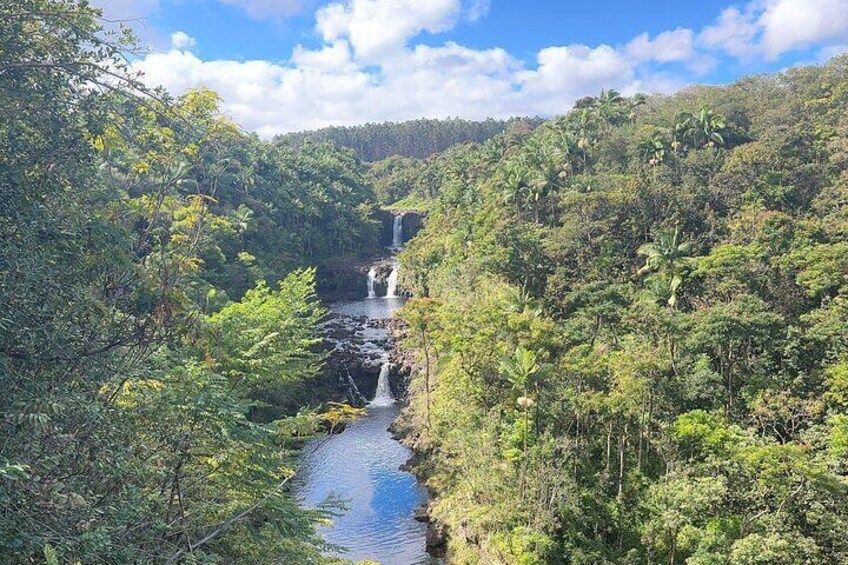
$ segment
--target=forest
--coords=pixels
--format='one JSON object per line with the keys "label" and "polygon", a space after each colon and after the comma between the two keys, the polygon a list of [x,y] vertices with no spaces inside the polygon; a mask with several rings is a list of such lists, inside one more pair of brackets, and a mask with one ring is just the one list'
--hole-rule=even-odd
{"label": "forest", "polygon": [[513,127],[537,127],[543,120],[539,118],[514,118],[507,120],[488,119],[484,121],[472,121],[456,118],[442,120],[434,119],[421,119],[403,122],[372,123],[359,126],[334,126],[312,131],[279,135],[275,140],[280,146],[297,147],[307,142],[330,142],[339,146],[352,149],[361,160],[368,162],[380,161],[394,156],[421,159],[427,158],[467,142],[480,143]]}
{"label": "forest", "polygon": [[0,229],[0,438],[0,563],[261,563],[265,562],[318,563],[325,544],[314,528],[328,519],[330,510],[301,508],[288,489],[302,441],[348,421],[356,412],[347,406],[322,404],[315,391],[323,361],[318,324],[326,312],[315,296],[315,265],[325,258],[366,248],[375,241],[374,198],[362,165],[351,152],[320,143],[287,150],[245,133],[219,113],[217,95],[202,89],[175,99],[143,88],[128,71],[122,53],[133,48],[133,37],[119,32],[103,33],[98,11],[77,1],[18,0],[0,4]]}
{"label": "forest", "polygon": [[552,119],[418,121],[321,130],[264,141],[226,118],[218,94],[201,88],[177,97],[142,86],[127,60],[138,44],[130,30],[105,26],[101,12],[83,0],[0,0],[0,495],[0,564],[158,563],[339,564],[320,532],[344,506],[334,499],[313,509],[302,504],[291,488],[303,447],[356,421],[365,411],[330,401],[321,326],[329,311],[316,292],[316,274],[328,264],[381,254],[381,210],[426,213],[424,228],[399,254],[401,286],[409,300],[396,317],[401,353],[414,368],[397,431],[415,451],[415,473],[432,495],[428,517],[447,534],[448,563],[523,565],[824,565],[848,563],[848,122],[848,56],[720,86],[692,86],[673,95],[624,95],[608,88]]}
{"label": "forest", "polygon": [[[419,471],[436,494],[433,515],[448,529],[450,563],[590,564],[787,565],[848,563],[848,307],[848,247],[848,56],[824,65],[747,78],[725,87],[692,87],[670,97],[624,97],[611,89],[578,101],[574,109],[529,133],[499,136],[385,176],[409,175],[417,204],[430,211],[425,228],[401,253],[405,284],[415,292],[402,314],[408,325],[404,345],[418,360],[412,399],[402,422],[423,459]],[[435,196],[421,189],[431,176],[440,178]]]}

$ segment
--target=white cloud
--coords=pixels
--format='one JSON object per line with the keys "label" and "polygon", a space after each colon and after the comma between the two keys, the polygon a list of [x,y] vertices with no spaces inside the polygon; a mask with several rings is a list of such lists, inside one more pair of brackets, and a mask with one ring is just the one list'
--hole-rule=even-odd
{"label": "white cloud", "polygon": [[[753,0],[743,7],[724,9],[714,23],[700,31],[680,28],[653,35],[642,34],[621,46],[562,45],[543,48],[528,63],[499,48],[474,49],[450,42],[437,46],[414,44],[413,39],[423,32],[439,33],[450,29],[461,21],[477,19],[488,9],[489,0],[335,0],[316,12],[316,30],[324,42],[317,48],[296,47],[285,64],[266,61],[204,60],[187,50],[195,41],[182,31],[171,36],[172,50],[151,54],[135,64],[149,86],[163,86],[176,95],[191,87],[207,86],[221,94],[225,111],[244,127],[267,137],[284,132],[334,125],[428,117],[460,116],[473,119],[519,115],[549,115],[566,111],[576,99],[611,87],[630,95],[638,90],[670,93],[689,84],[693,75],[711,70],[722,53],[742,60],[774,56],[783,52],[818,45],[821,58],[844,51],[845,13],[836,13],[848,0]],[[283,16],[282,5],[295,6],[297,2],[275,3],[271,0],[218,0],[256,11],[273,3],[276,10],[262,12],[266,18]],[[158,0],[136,0],[152,7]],[[813,15],[811,5],[822,11]]]}
{"label": "white cloud", "polygon": [[538,68],[530,70],[503,49],[476,50],[452,43],[439,47],[420,45],[399,52],[376,73],[366,71],[350,59],[348,47],[343,41],[318,50],[296,49],[289,66],[260,61],[205,61],[191,53],[174,49],[166,53],[152,54],[136,64],[148,85],[162,85],[175,94],[193,87],[205,86],[218,92],[224,100],[224,110],[240,124],[265,136],[291,131],[325,126],[424,117],[442,118],[459,115],[476,119],[517,115],[553,114],[567,110],[576,98],[597,91],[602,87],[632,90],[637,86],[634,68],[625,56],[609,46],[594,48],[578,45],[544,49],[538,55]]}
{"label": "white cloud", "polygon": [[607,45],[591,48],[584,45],[573,45],[564,47],[549,47],[541,50],[537,56],[538,66],[536,70],[520,73],[519,77],[522,84],[522,92],[546,100],[552,107],[557,106],[556,111],[562,112],[568,109],[567,105],[577,98],[604,88],[625,89],[634,82],[635,74],[634,64],[620,52]]}
{"label": "white cloud", "polygon": [[461,6],[459,0],[349,0],[344,3],[333,3],[319,10],[317,14],[317,29],[326,41],[330,42],[348,37],[357,57],[364,59],[373,60],[396,53],[406,45],[408,40],[424,31],[435,33],[447,31],[455,25],[461,13]]}
{"label": "white cloud", "polygon": [[442,118],[459,115],[474,119],[520,115],[549,115],[566,111],[576,99],[604,88],[614,88],[631,93],[642,87],[652,91],[668,91],[683,85],[669,77],[657,75],[646,84],[637,80],[635,64],[622,53],[608,46],[593,48],[582,45],[546,48],[539,52],[536,69],[529,69],[503,49],[476,50],[452,43],[439,47],[421,45],[400,52],[377,73],[366,72],[349,59],[347,44],[340,42],[316,51],[297,48],[289,66],[271,64],[264,61],[204,61],[190,53],[177,50],[149,56],[137,65],[150,85],[161,84],[174,93],[190,87],[206,86],[220,93],[225,102],[223,109],[240,124],[265,136],[291,131],[325,126],[422,117]]}
{"label": "white cloud", "polygon": [[788,51],[807,47],[818,42],[848,38],[848,0],[773,0],[760,17],[759,23],[763,30],[762,39],[762,47],[767,56],[775,58]]}
{"label": "white cloud", "polygon": [[326,70],[341,69],[351,63],[351,56],[349,46],[346,41],[340,40],[319,50],[308,50],[299,45],[295,47],[291,60],[292,64],[297,67],[322,69]]}
{"label": "white cloud", "polygon": [[177,31],[171,35],[171,44],[174,48],[179,49],[186,49],[192,47],[196,45],[196,40],[183,31]]}
{"label": "white cloud", "polygon": [[660,62],[683,62],[691,60],[695,55],[693,42],[694,32],[689,29],[678,28],[672,31],[668,31],[658,34],[654,39],[650,39],[649,34],[644,33],[636,37],[626,46],[626,50],[629,55],[641,61],[653,60]]}
{"label": "white cloud", "polygon": [[838,41],[848,38],[848,0],[753,0],[741,9],[733,7],[723,11],[717,21],[702,32],[698,38],[700,45],[708,49],[721,51],[744,60],[762,56],[774,60],[787,52],[804,49],[823,42]]}
{"label": "white cloud", "polygon": [[644,33],[631,40],[625,47],[626,54],[640,62],[675,63],[682,63],[698,75],[702,75],[713,69],[716,63],[714,57],[698,51],[695,46],[695,34],[691,29],[677,28],[677,29],[660,33],[652,39],[648,33]]}
{"label": "white cloud", "polygon": [[732,7],[722,11],[716,22],[702,31],[698,38],[700,45],[712,50],[724,52],[738,58],[750,58],[756,51],[754,41],[760,29],[756,22],[755,13],[751,10],[742,10]]}

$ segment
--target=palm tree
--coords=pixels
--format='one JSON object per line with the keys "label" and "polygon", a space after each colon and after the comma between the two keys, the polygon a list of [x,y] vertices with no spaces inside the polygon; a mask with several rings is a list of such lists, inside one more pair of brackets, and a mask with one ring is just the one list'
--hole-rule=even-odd
{"label": "palm tree", "polygon": [[697,115],[686,112],[677,115],[675,127],[676,139],[683,143],[688,143],[692,148],[712,147],[726,144],[723,133],[726,128],[726,124],[723,118],[706,107],[702,107]]}
{"label": "palm tree", "polygon": [[639,145],[639,151],[645,161],[652,166],[656,166],[662,164],[665,160],[668,152],[671,147],[667,140],[669,136],[669,131],[658,129],[653,132],[652,138],[642,141]]}
{"label": "palm tree", "polygon": [[637,251],[638,254],[646,257],[645,265],[637,271],[641,275],[647,273],[655,273],[667,282],[667,287],[669,294],[668,305],[674,308],[678,300],[678,293],[685,277],[693,263],[689,256],[692,248],[690,241],[681,241],[680,229],[676,227],[673,233],[665,232],[658,233],[655,242],[643,244]]}
{"label": "palm tree", "polygon": [[538,357],[536,352],[518,346],[515,350],[513,356],[503,360],[500,367],[500,372],[510,383],[514,392],[518,394],[516,402],[523,412],[523,428],[522,433],[523,453],[526,462],[527,448],[527,442],[529,430],[529,409],[535,405],[536,401],[529,396],[529,388],[537,383],[537,379],[544,374],[543,366],[538,363]]}
{"label": "palm tree", "polygon": [[528,187],[527,176],[527,170],[523,163],[512,162],[507,168],[503,176],[503,199],[505,204],[512,204],[518,206],[520,211],[522,207],[522,203],[525,198]]}
{"label": "palm tree", "polygon": [[588,157],[589,151],[596,141],[595,137],[596,131],[596,124],[592,114],[585,108],[579,113],[579,125],[577,146],[582,153],[582,157],[584,168],[588,167]]}
{"label": "palm tree", "polygon": [[632,123],[635,123],[637,115],[636,109],[641,106],[645,105],[647,101],[647,96],[642,93],[638,93],[630,99],[628,106],[629,106],[628,120]]}
{"label": "palm tree", "polygon": [[233,221],[234,227],[237,233],[242,236],[253,227],[254,212],[248,207],[242,204],[233,212]]}
{"label": "palm tree", "polygon": [[534,222],[540,223],[540,209],[549,196],[559,188],[561,180],[565,175],[563,168],[557,160],[549,156],[543,160],[539,170],[529,184],[528,199],[534,211]]}
{"label": "palm tree", "polygon": [[623,120],[625,108],[625,100],[619,92],[611,89],[612,90],[602,90],[595,103],[595,107],[598,115],[601,119],[610,124],[615,125],[619,123]]}

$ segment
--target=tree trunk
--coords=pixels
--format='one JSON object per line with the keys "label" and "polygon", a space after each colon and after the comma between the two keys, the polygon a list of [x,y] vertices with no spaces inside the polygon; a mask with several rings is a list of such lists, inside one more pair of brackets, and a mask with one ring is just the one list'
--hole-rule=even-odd
{"label": "tree trunk", "polygon": [[620,501],[623,496],[623,486],[625,466],[625,453],[626,437],[628,430],[628,424],[625,424],[623,432],[619,439],[619,466],[618,489],[617,497]]}
{"label": "tree trunk", "polygon": [[430,384],[430,363],[429,348],[425,341],[424,351],[425,357],[425,388],[426,416],[428,433],[431,428],[431,420],[430,413],[431,409]]}

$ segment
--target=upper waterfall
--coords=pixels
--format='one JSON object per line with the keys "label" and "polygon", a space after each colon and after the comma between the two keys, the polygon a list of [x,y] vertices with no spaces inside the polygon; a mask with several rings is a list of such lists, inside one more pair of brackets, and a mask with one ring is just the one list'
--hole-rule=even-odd
{"label": "upper waterfall", "polygon": [[404,214],[400,213],[394,217],[393,226],[393,231],[392,248],[399,249],[403,247],[403,218]]}

